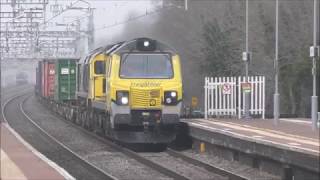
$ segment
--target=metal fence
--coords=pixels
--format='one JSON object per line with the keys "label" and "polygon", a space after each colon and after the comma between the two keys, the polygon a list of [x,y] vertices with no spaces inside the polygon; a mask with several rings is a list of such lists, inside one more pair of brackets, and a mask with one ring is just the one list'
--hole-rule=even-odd
{"label": "metal fence", "polygon": [[250,114],[256,116],[261,116],[264,120],[265,116],[265,76],[252,76],[248,78],[247,82],[245,77],[205,77],[205,118],[216,116],[229,116],[241,118],[244,112],[244,108],[245,100],[244,95],[245,91],[250,92]]}

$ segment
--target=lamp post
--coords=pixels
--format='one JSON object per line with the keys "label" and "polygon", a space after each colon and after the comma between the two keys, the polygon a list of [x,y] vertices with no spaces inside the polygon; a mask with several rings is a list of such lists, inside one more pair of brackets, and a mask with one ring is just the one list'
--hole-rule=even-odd
{"label": "lamp post", "polygon": [[313,83],[313,94],[311,98],[311,112],[312,128],[314,131],[317,127],[317,120],[318,104],[317,87],[316,77],[317,79],[317,59],[319,56],[319,47],[317,44],[317,18],[319,18],[318,15],[318,0],[314,0],[314,13],[313,32],[313,45],[314,46],[310,47],[310,55],[312,58],[313,65],[312,69]]}
{"label": "lamp post", "polygon": [[[251,59],[251,54],[249,53],[248,38],[248,0],[246,0],[246,50],[242,55],[242,59],[245,63],[245,82],[248,83],[249,83],[248,69],[249,63]],[[250,117],[250,108],[249,110],[250,102],[250,91],[246,90],[244,92],[244,119],[249,119]]]}
{"label": "lamp post", "polygon": [[188,0],[185,0],[185,11],[189,10],[188,9]]}

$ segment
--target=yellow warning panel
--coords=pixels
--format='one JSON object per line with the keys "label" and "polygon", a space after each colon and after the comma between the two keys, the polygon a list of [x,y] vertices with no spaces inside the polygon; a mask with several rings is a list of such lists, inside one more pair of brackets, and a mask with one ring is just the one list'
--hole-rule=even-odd
{"label": "yellow warning panel", "polygon": [[192,97],[192,101],[191,102],[192,108],[193,108],[197,107],[198,103],[198,98],[196,97]]}
{"label": "yellow warning panel", "polygon": [[205,143],[201,142],[200,145],[200,153],[204,153],[205,151]]}

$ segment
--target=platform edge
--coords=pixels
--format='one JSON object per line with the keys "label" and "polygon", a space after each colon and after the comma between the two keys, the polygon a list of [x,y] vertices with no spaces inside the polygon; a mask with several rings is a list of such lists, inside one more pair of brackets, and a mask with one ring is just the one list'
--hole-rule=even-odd
{"label": "platform edge", "polygon": [[20,142],[39,158],[45,162],[51,167],[64,177],[65,179],[70,180],[76,180],[73,176],[69,174],[66,170],[61,167],[38,151],[22,138],[14,129],[10,127],[10,125],[6,123],[1,123],[20,141]]}

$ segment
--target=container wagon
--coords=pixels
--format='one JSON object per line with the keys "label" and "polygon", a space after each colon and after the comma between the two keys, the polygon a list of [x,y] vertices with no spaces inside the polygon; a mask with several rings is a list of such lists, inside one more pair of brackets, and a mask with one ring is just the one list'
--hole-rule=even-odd
{"label": "container wagon", "polygon": [[42,72],[41,63],[43,62],[39,61],[36,68],[36,79],[35,90],[35,94],[39,96],[42,96]]}
{"label": "container wagon", "polygon": [[66,59],[57,59],[55,62],[55,83],[54,100],[60,102],[75,100],[76,84],[76,64],[78,60],[79,59],[70,59],[64,58]]}
{"label": "container wagon", "polygon": [[55,86],[55,61],[52,59],[48,60],[48,59],[41,61],[39,67],[41,75],[41,96],[51,98],[51,100],[54,96]]}

